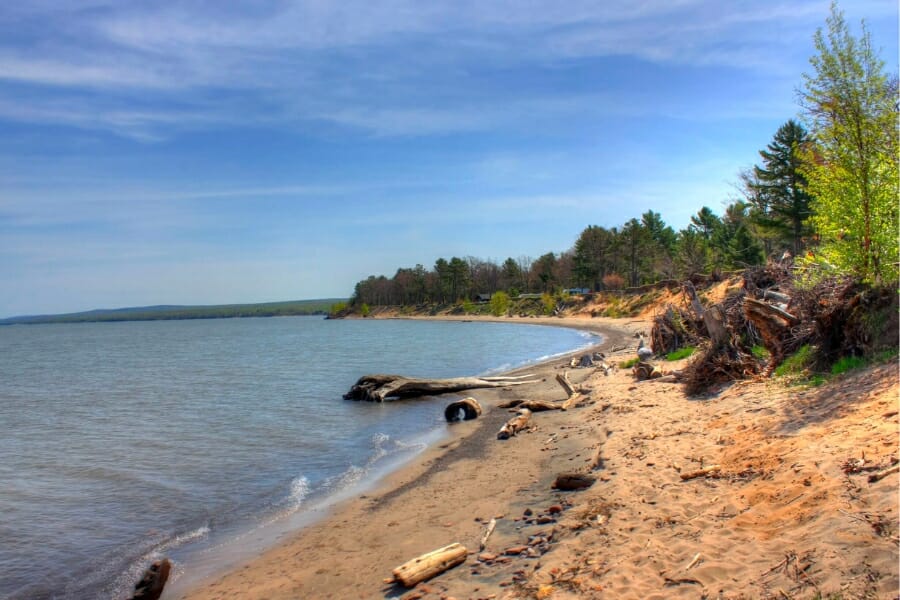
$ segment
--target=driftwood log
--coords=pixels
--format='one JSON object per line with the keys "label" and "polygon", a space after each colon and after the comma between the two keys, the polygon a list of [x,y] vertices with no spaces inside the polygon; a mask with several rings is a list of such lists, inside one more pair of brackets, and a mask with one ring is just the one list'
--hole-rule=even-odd
{"label": "driftwood log", "polygon": [[468,397],[461,400],[453,402],[446,407],[444,414],[447,421],[450,422],[475,419],[482,414],[482,408],[480,404],[475,398]]}
{"label": "driftwood log", "polygon": [[379,402],[396,399],[420,397],[480,388],[491,388],[530,384],[540,382],[530,375],[503,377],[466,377],[443,379],[430,379],[410,378],[398,375],[373,374],[361,377],[343,397],[349,400],[363,400]]}
{"label": "driftwood log", "polygon": [[140,581],[136,582],[132,600],[158,600],[162,593],[165,585],[170,574],[171,566],[171,562],[167,559],[163,559],[158,561],[153,562],[149,568],[145,571]]}
{"label": "driftwood log", "polygon": [[467,554],[467,549],[459,543],[453,543],[413,559],[392,570],[393,582],[398,582],[404,586],[410,588],[421,582],[429,579],[465,561]]}
{"label": "driftwood log", "polygon": [[551,487],[561,491],[572,491],[584,489],[591,487],[596,482],[596,477],[587,474],[577,473],[563,473],[558,475]]}
{"label": "driftwood log", "polygon": [[504,440],[514,436],[527,427],[532,413],[527,409],[523,408],[518,411],[516,416],[507,421],[497,434],[498,439]]}
{"label": "driftwood log", "polygon": [[558,410],[562,409],[562,404],[547,401],[535,400],[528,400],[516,399],[498,405],[498,408],[502,408],[506,409],[513,408],[525,408],[533,412],[539,412],[551,410]]}
{"label": "driftwood log", "polygon": [[557,382],[561,385],[566,392],[568,397],[564,403],[559,407],[563,410],[567,410],[588,397],[583,390],[576,388],[568,378],[568,372],[561,373],[563,374],[557,373],[556,378]]}

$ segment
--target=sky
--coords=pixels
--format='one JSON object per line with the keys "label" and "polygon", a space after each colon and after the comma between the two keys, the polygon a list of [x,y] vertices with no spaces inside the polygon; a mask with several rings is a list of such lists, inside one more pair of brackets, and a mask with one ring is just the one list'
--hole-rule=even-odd
{"label": "sky", "polygon": [[[454,256],[497,260],[569,250],[586,225],[617,226],[652,209],[678,230],[705,204],[718,213],[737,196],[738,173],[753,165],[779,126],[800,113],[795,98],[814,51],[812,36],[828,17],[829,2],[817,0],[555,0],[423,2],[402,0],[214,1],[33,0],[2,3],[0,19],[0,317],[158,304],[216,304],[350,296],[358,280]],[[845,0],[841,7],[856,34],[863,18],[890,71],[898,71],[897,0]]]}

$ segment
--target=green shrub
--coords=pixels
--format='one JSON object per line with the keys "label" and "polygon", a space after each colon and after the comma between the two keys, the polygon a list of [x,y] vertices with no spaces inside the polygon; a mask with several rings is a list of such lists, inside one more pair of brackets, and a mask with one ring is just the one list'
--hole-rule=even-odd
{"label": "green shrub", "polygon": [[556,300],[554,296],[550,294],[545,292],[541,297],[541,301],[543,309],[544,314],[548,316],[553,315],[556,308]]}
{"label": "green shrub", "polygon": [[860,357],[850,356],[841,358],[831,366],[831,375],[839,375],[849,371],[865,367],[867,365],[867,361]]}
{"label": "green shrub", "polygon": [[509,295],[502,291],[498,291],[493,294],[490,299],[490,310],[492,315],[500,317],[507,314],[510,304],[510,299]]}
{"label": "green shrub", "polygon": [[624,369],[626,368],[630,368],[636,365],[640,360],[637,356],[633,358],[619,363],[619,367]]}
{"label": "green shrub", "polygon": [[329,315],[333,317],[338,315],[346,310],[348,305],[347,302],[341,302],[332,304],[329,311]]}
{"label": "green shrub", "polygon": [[666,355],[666,361],[672,361],[679,360],[690,356],[696,351],[696,347],[688,346],[677,350]]}
{"label": "green shrub", "polygon": [[368,317],[372,311],[367,303],[363,303],[361,306],[360,311],[361,316],[364,318]]}
{"label": "green shrub", "polygon": [[471,314],[475,312],[475,304],[469,299],[467,298],[462,300],[461,305],[462,309],[465,314]]}

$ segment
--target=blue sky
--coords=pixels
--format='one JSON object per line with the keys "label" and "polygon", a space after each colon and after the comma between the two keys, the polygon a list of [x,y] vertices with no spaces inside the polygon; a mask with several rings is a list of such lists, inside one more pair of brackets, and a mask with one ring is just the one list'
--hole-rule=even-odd
{"label": "blue sky", "polygon": [[[468,2],[184,1],[31,0],[4,3],[0,16],[0,316],[166,303],[204,304],[347,296],[358,279],[454,255],[496,259],[565,251],[589,223],[613,227],[652,208],[678,230],[704,204],[719,212],[735,192],[738,171],[753,164],[780,124],[797,115],[796,92],[813,51],[812,34],[825,23],[829,2],[685,0]],[[897,70],[897,1],[859,0],[841,6],[856,32],[863,17],[891,70]]]}

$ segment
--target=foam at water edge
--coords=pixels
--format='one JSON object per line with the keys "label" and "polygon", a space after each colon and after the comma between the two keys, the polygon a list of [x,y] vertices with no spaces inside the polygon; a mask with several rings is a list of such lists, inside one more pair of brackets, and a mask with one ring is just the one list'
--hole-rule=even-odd
{"label": "foam at water edge", "polygon": [[[109,589],[109,597],[114,598],[129,597],[135,584],[140,578],[153,561],[165,558],[169,552],[186,544],[203,538],[209,535],[210,529],[208,525],[204,525],[194,530],[178,535],[172,539],[160,544],[133,562],[127,571],[117,578]],[[176,581],[183,572],[183,568],[177,563],[173,563],[173,569],[170,576],[170,581]]]}
{"label": "foam at water edge", "polygon": [[294,479],[291,484],[290,491],[290,495],[294,509],[299,509],[310,493],[310,486],[309,481],[305,476],[301,476]]}

